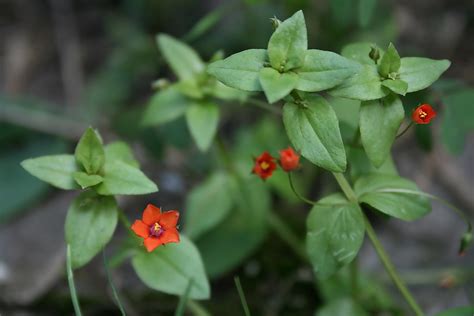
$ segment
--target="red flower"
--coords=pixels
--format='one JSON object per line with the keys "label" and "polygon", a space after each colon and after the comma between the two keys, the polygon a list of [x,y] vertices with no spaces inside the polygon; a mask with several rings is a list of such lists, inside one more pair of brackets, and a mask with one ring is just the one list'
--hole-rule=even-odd
{"label": "red flower", "polygon": [[179,234],[176,227],[179,217],[179,213],[174,210],[162,213],[160,208],[155,207],[154,205],[148,204],[144,211],[143,210],[142,220],[136,220],[131,228],[137,236],[144,238],[144,245],[149,253],[159,246],[172,242],[176,243],[180,241]]}
{"label": "red flower", "polygon": [[287,147],[289,148],[280,151],[280,164],[284,171],[289,172],[298,168],[300,156],[290,147]]}
{"label": "red flower", "polygon": [[273,172],[276,168],[277,166],[275,162],[275,158],[271,156],[268,152],[264,151],[260,156],[255,159],[255,165],[252,171],[254,173],[264,180],[271,176]]}
{"label": "red flower", "polygon": [[436,116],[436,113],[434,109],[428,104],[422,104],[416,108],[412,114],[412,120],[418,124],[429,124],[432,119]]}

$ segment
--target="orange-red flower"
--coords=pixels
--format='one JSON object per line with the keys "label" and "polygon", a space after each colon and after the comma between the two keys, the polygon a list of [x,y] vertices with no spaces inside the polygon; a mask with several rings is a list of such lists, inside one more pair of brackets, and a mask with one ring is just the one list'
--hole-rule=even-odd
{"label": "orange-red flower", "polygon": [[287,147],[289,148],[280,151],[280,164],[284,171],[289,172],[298,168],[300,156],[290,147]]}
{"label": "orange-red flower", "polygon": [[159,246],[172,242],[176,243],[180,241],[179,234],[176,227],[179,218],[179,214],[177,211],[173,210],[162,213],[160,208],[156,207],[149,203],[143,212],[142,220],[136,220],[131,228],[136,235],[144,239],[144,245],[149,253]]}
{"label": "orange-red flower", "polygon": [[268,152],[264,151],[260,156],[255,159],[255,165],[252,171],[254,173],[264,180],[271,176],[273,172],[276,168],[277,166],[275,160],[275,158],[271,156]]}
{"label": "orange-red flower", "polygon": [[422,104],[416,108],[412,114],[412,120],[418,124],[429,124],[432,119],[436,116],[436,113],[434,109],[428,104]]}

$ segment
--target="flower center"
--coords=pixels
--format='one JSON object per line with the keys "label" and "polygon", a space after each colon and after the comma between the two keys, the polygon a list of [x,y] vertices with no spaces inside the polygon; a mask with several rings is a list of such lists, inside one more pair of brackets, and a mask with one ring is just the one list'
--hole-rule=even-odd
{"label": "flower center", "polygon": [[263,170],[267,170],[270,166],[270,165],[269,163],[264,161],[265,162],[261,162],[260,165],[260,166]]}
{"label": "flower center", "polygon": [[164,230],[158,222],[155,223],[155,224],[150,227],[150,236],[159,237],[160,237]]}
{"label": "flower center", "polygon": [[427,113],[422,110],[420,110],[419,116],[422,120],[423,119],[427,116]]}

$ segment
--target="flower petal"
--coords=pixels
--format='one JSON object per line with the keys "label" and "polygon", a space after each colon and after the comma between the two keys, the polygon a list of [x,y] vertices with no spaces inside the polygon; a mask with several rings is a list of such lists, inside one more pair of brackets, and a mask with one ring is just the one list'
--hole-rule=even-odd
{"label": "flower petal", "polygon": [[144,223],[150,226],[159,221],[161,217],[161,209],[149,203],[143,212],[143,216],[142,218]]}
{"label": "flower petal", "polygon": [[149,253],[159,246],[163,244],[162,239],[160,238],[153,237],[149,237],[144,240],[144,245],[146,248]]}
{"label": "flower petal", "polygon": [[161,236],[159,237],[160,241],[164,244],[171,243],[176,243],[180,241],[179,233],[176,228],[172,228],[172,229],[165,230]]}
{"label": "flower petal", "polygon": [[165,230],[175,228],[177,224],[179,217],[179,212],[175,210],[170,210],[172,211],[169,211],[162,213],[159,223]]}
{"label": "flower petal", "polygon": [[150,232],[150,227],[140,220],[135,220],[135,221],[131,227],[131,228],[136,235],[143,238],[147,238],[149,236]]}

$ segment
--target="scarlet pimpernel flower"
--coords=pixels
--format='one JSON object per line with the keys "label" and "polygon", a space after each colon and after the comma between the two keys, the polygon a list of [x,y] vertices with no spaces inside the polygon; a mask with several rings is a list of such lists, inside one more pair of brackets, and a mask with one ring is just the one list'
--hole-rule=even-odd
{"label": "scarlet pimpernel flower", "polygon": [[136,220],[131,228],[136,235],[144,239],[144,245],[149,253],[159,246],[169,243],[176,243],[180,241],[179,233],[176,227],[179,217],[179,212],[174,210],[168,211],[162,213],[160,208],[156,207],[149,203],[143,212],[142,220]]}
{"label": "scarlet pimpernel flower", "polygon": [[280,156],[280,164],[283,170],[287,172],[293,171],[299,167],[299,161],[300,157],[291,147],[287,147],[289,148],[282,150],[279,152]]}
{"label": "scarlet pimpernel flower", "polygon": [[436,116],[436,111],[428,104],[422,104],[416,108],[412,114],[412,118],[415,123],[420,124],[429,124],[432,119]]}
{"label": "scarlet pimpernel flower", "polygon": [[275,158],[265,151],[259,156],[255,159],[255,165],[252,171],[253,173],[257,175],[264,180],[265,180],[270,177],[277,166],[275,160]]}

